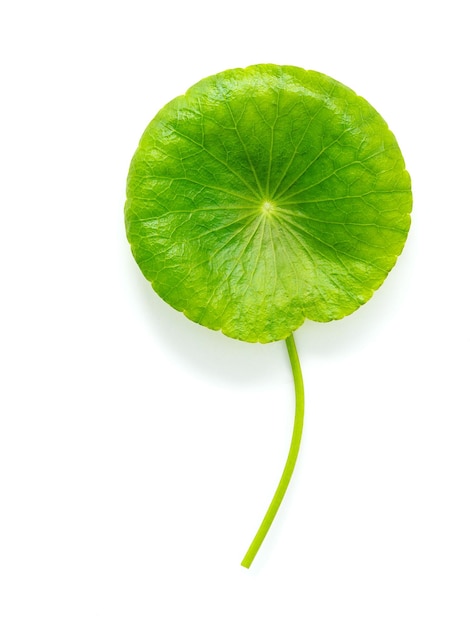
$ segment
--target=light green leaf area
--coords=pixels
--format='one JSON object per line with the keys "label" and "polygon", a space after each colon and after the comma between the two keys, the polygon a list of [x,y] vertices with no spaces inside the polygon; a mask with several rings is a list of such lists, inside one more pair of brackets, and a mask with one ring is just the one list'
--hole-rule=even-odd
{"label": "light green leaf area", "polygon": [[381,116],[363,99],[342,84],[322,74],[290,66],[258,65],[228,71],[204,79],[164,107],[146,129],[130,166],[125,213],[127,234],[136,261],[161,298],[194,321],[244,341],[267,342],[286,338],[307,319],[325,322],[350,314],[367,301],[384,280],[402,250],[409,229],[412,200],[410,182],[398,144]]}

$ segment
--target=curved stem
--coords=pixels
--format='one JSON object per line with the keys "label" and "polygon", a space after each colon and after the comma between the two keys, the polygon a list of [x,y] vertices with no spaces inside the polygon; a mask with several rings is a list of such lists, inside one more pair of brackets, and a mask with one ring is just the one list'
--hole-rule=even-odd
{"label": "curved stem", "polygon": [[243,567],[249,568],[252,563],[268,532],[285,495],[294,470],[299,451],[303,426],[304,408],[304,389],[300,362],[292,333],[286,340],[287,348],[291,365],[294,381],[296,405],[292,438],[286,462],[281,478],[270,505],[256,534],[241,563]]}

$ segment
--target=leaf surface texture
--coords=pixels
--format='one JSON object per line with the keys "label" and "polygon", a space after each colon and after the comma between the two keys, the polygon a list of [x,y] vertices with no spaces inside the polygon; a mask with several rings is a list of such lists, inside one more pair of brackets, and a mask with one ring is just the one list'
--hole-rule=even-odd
{"label": "leaf surface texture", "polygon": [[229,70],[202,80],[166,106],[156,115],[143,134],[129,171],[125,212],[127,234],[136,261],[161,298],[194,321],[240,340],[268,342],[286,338],[307,319],[325,322],[348,315],[367,301],[384,280],[402,250],[409,230],[412,198],[410,181],[397,140],[374,108],[348,88],[326,75],[289,66],[257,65],[242,69]]}

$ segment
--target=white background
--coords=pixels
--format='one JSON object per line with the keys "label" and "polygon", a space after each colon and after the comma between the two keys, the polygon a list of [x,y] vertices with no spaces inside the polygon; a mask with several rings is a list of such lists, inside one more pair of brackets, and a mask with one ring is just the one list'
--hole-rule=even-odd
{"label": "white background", "polygon": [[[0,17],[1,334],[0,461],[0,622],[2,626],[253,625],[468,626],[470,622],[470,453],[468,279],[469,214],[468,31],[463,2],[366,2],[190,2],[22,1],[4,3]],[[366,306],[344,321],[323,325],[308,322],[296,333],[307,393],[306,422],[300,458],[291,487],[275,524],[250,571],[239,565],[272,495],[284,463],[292,428],[293,392],[285,346],[243,344],[193,324],[161,302],[141,275],[124,240],[123,209],[128,164],[143,130],[157,110],[201,78],[222,70],[262,62],[292,64],[324,72],[353,88],[379,110],[397,136],[414,183],[413,225],[405,251],[383,287]]]}

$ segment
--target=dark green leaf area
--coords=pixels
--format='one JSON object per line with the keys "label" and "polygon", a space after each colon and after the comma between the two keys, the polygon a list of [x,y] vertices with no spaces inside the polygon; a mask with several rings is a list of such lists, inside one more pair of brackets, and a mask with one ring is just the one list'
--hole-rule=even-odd
{"label": "dark green leaf area", "polygon": [[132,162],[128,178],[126,226],[133,253],[145,276],[164,300],[196,322],[242,340],[267,342],[285,338],[307,318],[326,322],[350,314],[369,299],[384,280],[402,250],[410,224],[411,198],[410,182],[398,144],[381,116],[364,100],[342,84],[321,74],[290,67],[262,65],[228,71],[205,79],[164,107],[146,129]]}

